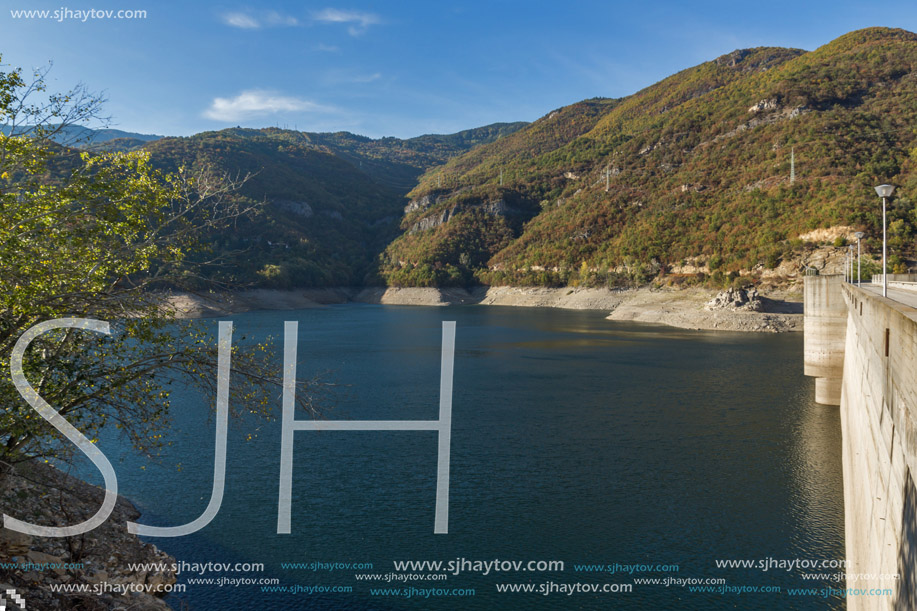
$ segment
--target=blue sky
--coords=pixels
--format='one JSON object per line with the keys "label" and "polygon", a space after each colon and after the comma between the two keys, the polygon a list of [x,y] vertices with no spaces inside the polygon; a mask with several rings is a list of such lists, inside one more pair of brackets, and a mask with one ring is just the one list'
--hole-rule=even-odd
{"label": "blue sky", "polygon": [[[783,46],[813,49],[851,30],[877,25],[917,30],[917,2],[656,2],[521,2],[497,0],[486,2],[297,2],[282,0],[235,2],[151,0],[0,0],[0,54],[6,66],[36,67],[53,60],[52,86],[61,91],[79,82],[105,92],[115,128],[174,136],[233,126],[281,126],[309,131],[347,130],[374,137],[447,133],[499,121],[533,120],[558,107],[593,96],[616,97],[630,94],[675,72],[744,46]],[[75,12],[89,10],[146,10],[144,19],[79,18]],[[70,10],[65,20],[13,18],[11,10]]]}

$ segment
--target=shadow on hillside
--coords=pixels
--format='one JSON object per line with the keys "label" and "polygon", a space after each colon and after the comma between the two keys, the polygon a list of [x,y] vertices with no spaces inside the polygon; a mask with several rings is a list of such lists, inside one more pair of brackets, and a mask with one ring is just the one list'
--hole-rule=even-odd
{"label": "shadow on hillside", "polygon": [[790,301],[774,300],[764,297],[760,297],[764,312],[769,313],[798,314],[804,314],[804,306],[803,302],[794,302]]}

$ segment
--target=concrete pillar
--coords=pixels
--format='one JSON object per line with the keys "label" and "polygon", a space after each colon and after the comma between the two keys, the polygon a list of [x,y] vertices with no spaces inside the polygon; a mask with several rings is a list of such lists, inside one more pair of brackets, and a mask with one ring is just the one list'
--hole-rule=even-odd
{"label": "concrete pillar", "polygon": [[847,307],[841,291],[843,275],[829,275],[827,276],[806,276],[804,294],[804,373],[808,376],[816,377],[816,402],[829,405],[840,405],[847,320]]}
{"label": "concrete pillar", "polygon": [[815,391],[815,398],[816,402],[822,404],[839,406],[841,402],[842,379],[838,378],[816,378]]}

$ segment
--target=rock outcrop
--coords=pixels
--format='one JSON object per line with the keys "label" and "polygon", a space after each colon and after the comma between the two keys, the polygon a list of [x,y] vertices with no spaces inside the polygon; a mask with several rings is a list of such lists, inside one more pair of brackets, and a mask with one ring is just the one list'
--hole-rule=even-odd
{"label": "rock outcrop", "polygon": [[[25,601],[27,609],[108,609],[167,610],[171,609],[162,599],[177,580],[171,567],[175,559],[126,531],[126,521],[137,521],[141,513],[127,500],[120,496],[111,517],[100,527],[84,535],[66,538],[33,537],[0,527],[0,589],[13,590]],[[64,526],[82,521],[97,512],[105,491],[70,476],[53,467],[42,464],[19,465],[0,482],[0,511],[27,521],[50,526]],[[165,570],[133,571],[127,565],[157,563]],[[51,586],[78,589],[82,586],[85,591],[53,592]],[[8,568],[14,562],[18,567]]]}
{"label": "rock outcrop", "polygon": [[[414,223],[409,230],[409,233],[421,232],[434,228],[447,222],[458,213],[468,210],[479,210],[490,216],[507,216],[524,213],[523,212],[507,204],[504,198],[477,204],[457,204],[438,213],[429,215]],[[416,205],[413,209],[421,209],[427,206]],[[419,201],[427,200],[428,196]],[[416,203],[412,202],[409,208]]]}
{"label": "rock outcrop", "polygon": [[276,200],[272,203],[280,209],[306,218],[312,217],[314,214],[313,208],[308,203],[303,201],[281,200]]}
{"label": "rock outcrop", "polygon": [[450,193],[431,193],[415,200],[410,201],[405,207],[404,212],[406,215],[419,210],[425,210],[447,199],[461,191],[449,194]]}
{"label": "rock outcrop", "polygon": [[726,309],[757,312],[762,311],[763,305],[756,289],[752,287],[747,289],[735,288],[731,288],[721,292],[705,305],[705,309],[710,311]]}
{"label": "rock outcrop", "polygon": [[767,111],[772,111],[778,109],[778,103],[776,98],[771,98],[762,100],[750,107],[748,110],[749,113],[757,113]]}

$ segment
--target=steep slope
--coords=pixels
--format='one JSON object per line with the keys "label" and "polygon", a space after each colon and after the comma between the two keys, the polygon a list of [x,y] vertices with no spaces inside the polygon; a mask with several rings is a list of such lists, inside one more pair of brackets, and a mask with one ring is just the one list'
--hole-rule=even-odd
{"label": "steep slope", "polygon": [[[209,166],[232,175],[252,174],[239,196],[263,205],[263,213],[254,220],[241,222],[230,232],[213,236],[213,247],[225,260],[207,272],[211,279],[276,287],[347,285],[376,281],[374,263],[379,252],[397,235],[398,220],[405,194],[425,170],[465,151],[479,142],[489,142],[525,124],[499,124],[450,135],[431,135],[405,140],[386,138],[375,140],[343,132],[332,134],[315,134],[270,128],[261,130],[236,128],[204,133],[185,138],[164,138],[143,144],[157,166],[172,172],[182,165],[191,168]],[[126,141],[113,139],[109,144],[116,146]]]}
{"label": "steep slope", "polygon": [[[772,267],[804,246],[797,236],[816,228],[850,224],[869,233],[864,247],[875,249],[881,233],[881,213],[871,186],[886,181],[900,185],[891,214],[890,241],[896,260],[912,255],[917,216],[912,200],[917,189],[917,35],[901,30],[873,28],[848,34],[812,52],[777,48],[742,49],[679,73],[624,99],[584,101],[554,112],[507,137],[479,147],[427,172],[413,191],[401,224],[402,235],[388,247],[379,262],[388,283],[410,285],[489,283],[558,284],[573,282],[600,284],[647,279],[692,261],[717,274]],[[795,156],[795,180],[791,182],[790,156]]]}

